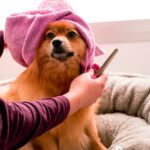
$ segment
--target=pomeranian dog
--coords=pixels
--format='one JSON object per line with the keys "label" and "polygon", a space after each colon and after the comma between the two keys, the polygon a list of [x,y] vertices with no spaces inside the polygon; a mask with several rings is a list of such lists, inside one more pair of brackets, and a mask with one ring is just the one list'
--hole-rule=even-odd
{"label": "pomeranian dog", "polygon": [[[30,101],[44,98],[49,97],[53,97],[61,95],[68,91],[71,83],[74,78],[81,74],[81,62],[85,57],[87,47],[84,41],[74,25],[67,22],[61,21],[56,21],[48,24],[48,26],[43,36],[39,46],[36,52],[36,56],[34,60],[30,66],[14,81],[6,97],[9,100],[18,100],[16,101],[30,100]],[[86,150],[104,150],[105,148],[101,142],[98,133],[96,126],[95,115],[95,105],[82,109],[66,119],[63,123],[52,129],[46,133],[33,140],[20,149],[24,150]]]}

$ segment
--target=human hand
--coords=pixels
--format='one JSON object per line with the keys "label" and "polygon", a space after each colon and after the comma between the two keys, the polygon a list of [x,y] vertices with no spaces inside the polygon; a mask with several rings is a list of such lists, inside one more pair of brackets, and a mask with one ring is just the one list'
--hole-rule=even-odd
{"label": "human hand", "polygon": [[90,72],[84,73],[82,74],[73,80],[71,84],[69,92],[63,95],[65,96],[69,99],[70,103],[70,111],[69,115],[73,114],[74,113],[81,108],[90,106],[91,104],[95,103],[97,99],[101,96],[102,96],[103,90],[104,90],[107,79],[107,76],[104,74],[97,78],[93,78],[94,72],[93,70],[88,71]]}

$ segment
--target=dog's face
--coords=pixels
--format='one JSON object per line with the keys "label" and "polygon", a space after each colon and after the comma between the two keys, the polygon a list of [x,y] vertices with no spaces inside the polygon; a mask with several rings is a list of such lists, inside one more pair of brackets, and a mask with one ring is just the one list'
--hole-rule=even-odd
{"label": "dog's face", "polygon": [[58,21],[54,22],[50,22],[43,36],[43,38],[39,47],[37,50],[36,58],[36,62],[37,62],[41,72],[48,71],[48,70],[57,75],[57,73],[62,74],[64,74],[70,76],[70,74],[74,75],[74,72],[77,76],[80,72],[81,61],[86,58],[85,57],[87,47],[83,39],[79,33],[76,29],[76,28],[73,24],[63,21]]}

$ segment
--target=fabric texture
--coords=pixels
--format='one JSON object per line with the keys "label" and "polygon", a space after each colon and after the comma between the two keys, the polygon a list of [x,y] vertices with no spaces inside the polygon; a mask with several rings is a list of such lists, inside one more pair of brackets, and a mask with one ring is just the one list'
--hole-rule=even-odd
{"label": "fabric texture", "polygon": [[30,140],[30,139],[38,136],[59,124],[66,119],[70,109],[70,105],[68,100],[66,97],[62,96],[58,96],[58,97],[40,100],[30,103],[32,102],[21,102],[15,103],[3,101],[4,100],[0,99],[0,150],[13,150],[18,148],[22,146]]}
{"label": "fabric texture", "polygon": [[150,77],[148,76],[132,74],[111,74],[107,83],[107,89],[104,94],[100,101],[100,108],[99,113],[103,113],[97,116],[98,124],[100,131],[100,135],[103,143],[107,146],[109,150],[150,150]]}
{"label": "fabric texture", "polygon": [[66,21],[74,24],[81,35],[84,39],[87,45],[87,51],[85,60],[83,60],[82,64],[83,68],[83,72],[87,71],[88,69],[92,67],[95,54],[98,55],[103,54],[103,52],[95,42],[92,31],[91,30],[87,23],[80,17],[74,13],[70,5],[64,0],[45,0],[47,1],[43,1],[37,9],[31,11],[14,14],[11,15],[7,17],[6,21],[5,30],[5,42],[13,57],[18,63],[26,67],[30,65],[32,62],[35,56],[35,52],[37,48],[39,45],[42,35],[46,28],[49,22],[60,20]]}

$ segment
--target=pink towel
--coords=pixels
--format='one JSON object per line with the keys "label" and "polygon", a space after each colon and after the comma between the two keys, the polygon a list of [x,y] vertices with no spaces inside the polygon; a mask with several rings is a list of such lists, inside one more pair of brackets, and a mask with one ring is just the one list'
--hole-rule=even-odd
{"label": "pink towel", "polygon": [[92,67],[95,54],[101,55],[104,52],[98,47],[94,40],[92,32],[88,25],[82,18],[75,14],[69,4],[64,0],[47,0],[42,3],[41,4],[39,8],[32,11],[25,12],[11,15],[6,19],[5,34],[5,42],[13,57],[17,62],[24,66],[29,66],[32,62],[35,56],[35,51],[38,46],[43,33],[48,23],[54,21],[58,20],[62,20],[70,22],[74,24],[86,42],[87,44],[87,51],[86,58],[82,63],[84,73],[87,70]]}

